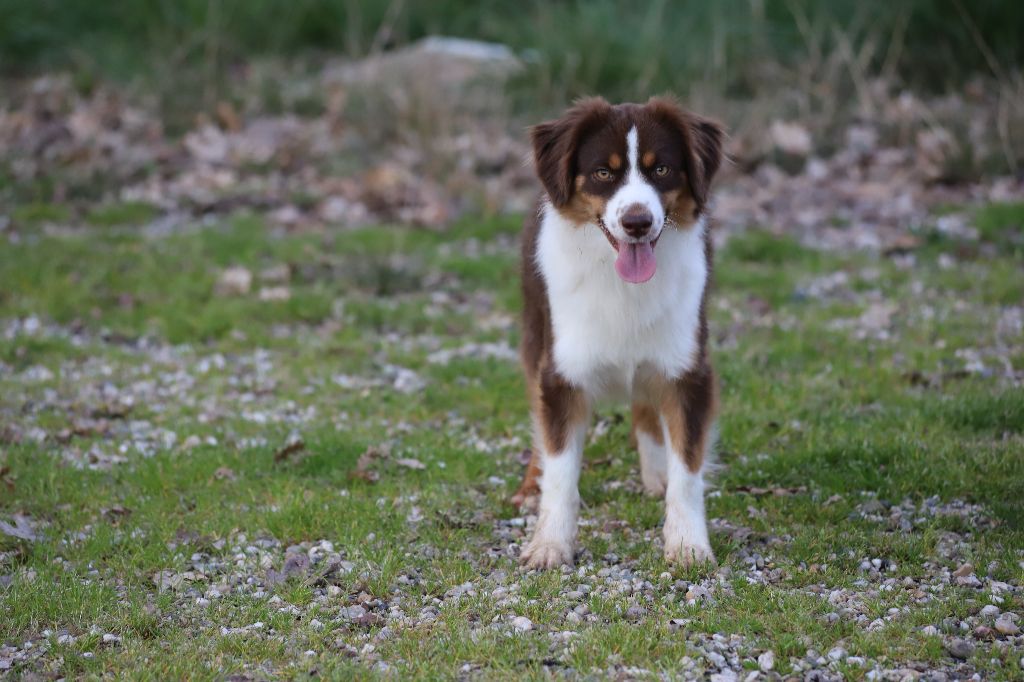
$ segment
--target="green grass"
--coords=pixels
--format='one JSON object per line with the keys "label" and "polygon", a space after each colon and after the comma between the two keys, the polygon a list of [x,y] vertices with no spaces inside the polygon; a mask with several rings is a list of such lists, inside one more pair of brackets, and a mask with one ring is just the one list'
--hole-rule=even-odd
{"label": "green grass", "polygon": [[[615,483],[638,479],[623,408],[601,410],[609,429],[587,446],[581,550],[586,574],[524,574],[505,550],[523,539],[506,499],[518,481],[517,454],[528,441],[527,403],[516,363],[490,358],[460,358],[445,366],[428,362],[429,353],[475,341],[517,343],[516,219],[468,220],[443,234],[391,227],[332,233],[275,234],[256,216],[242,216],[200,230],[157,238],[136,229],[151,216],[147,207],[114,205],[85,212],[91,223],[75,232],[40,235],[0,248],[0,325],[36,315],[44,329],[0,338],[0,520],[22,513],[41,523],[42,539],[30,542],[0,535],[0,574],[13,582],[0,590],[0,646],[49,637],[51,649],[36,663],[18,663],[15,670],[70,677],[221,678],[225,675],[450,678],[472,671],[483,676],[541,678],[561,670],[603,676],[632,666],[670,675],[715,669],[694,647],[717,633],[741,637],[742,667],[755,669],[757,654],[771,648],[784,675],[801,656],[839,646],[890,669],[914,661],[953,666],[939,638],[924,637],[918,628],[972,615],[990,598],[989,588],[946,586],[919,602],[905,589],[881,590],[873,582],[861,608],[869,620],[906,609],[878,631],[828,613],[839,608],[814,592],[856,588],[863,559],[883,558],[897,565],[886,577],[925,579],[970,560],[981,578],[1021,584],[1024,540],[1024,391],[1002,376],[1001,352],[1020,368],[1021,348],[999,330],[999,319],[1024,298],[1018,254],[1005,248],[944,269],[938,256],[958,247],[942,240],[923,245],[912,271],[868,253],[821,253],[756,230],[734,238],[720,251],[710,312],[715,361],[722,382],[721,469],[708,502],[709,516],[744,533],[711,532],[722,570],[669,570],[654,545],[663,505]],[[260,539],[274,539],[265,564],[246,569],[259,580],[282,566],[288,545],[330,540],[354,569],[329,580],[342,595],[328,599],[317,578],[292,577],[259,598],[230,581],[232,561]],[[927,500],[981,506],[966,516],[916,514],[910,532],[856,512],[875,498],[924,508]],[[596,584],[611,552],[654,587],[645,592],[566,597],[564,585]],[[415,624],[355,628],[337,614],[363,593],[417,618]],[[990,680],[1020,677],[1018,657],[981,640],[969,666]],[[1020,207],[992,205],[977,216],[982,250],[1019,224]],[[888,339],[861,335],[857,319],[877,298],[896,305]],[[106,417],[107,431],[66,428],[111,410],[109,387],[142,393],[127,415]],[[158,591],[154,574],[192,570],[193,557],[226,565],[178,590]],[[290,265],[289,301],[259,301],[261,271],[281,263]],[[849,297],[817,299],[806,294],[810,281],[839,269],[850,274]],[[117,449],[124,442],[127,462],[96,470],[73,468],[64,455]],[[217,273],[232,265],[254,273],[253,291],[236,297],[216,294]],[[387,385],[389,363],[415,370],[427,386],[405,395]],[[376,483],[351,476],[368,446],[390,446],[390,458],[374,461]],[[169,447],[156,436],[149,457],[133,449],[142,423],[177,434]],[[678,579],[713,586],[712,601],[690,605],[671,585]],[[46,205],[27,205],[12,212],[20,223],[61,221],[64,214]],[[778,578],[753,584],[745,578],[755,551]],[[990,371],[964,375],[958,350],[976,349]],[[301,433],[306,448],[281,462],[274,456],[293,430]],[[532,619],[533,630],[511,635],[506,622],[518,614]],[[597,620],[571,624],[564,614],[581,603]],[[752,496],[749,487],[796,488],[790,496]],[[338,375],[384,381],[384,386],[344,387]],[[444,594],[468,581],[477,593],[455,601]],[[204,606],[196,600],[221,583],[227,592]],[[260,634],[220,633],[262,622]],[[1005,611],[1024,608],[1018,594],[1006,595]],[[41,443],[25,435],[32,426],[51,434]],[[843,674],[860,679],[869,670],[846,664]],[[423,461],[423,470],[400,466],[402,456]],[[944,553],[952,532],[960,545],[955,557]],[[436,619],[419,620],[420,610],[437,605]],[[104,632],[121,636],[121,645],[103,644]],[[634,603],[644,609],[639,621],[626,616]],[[575,631],[570,644],[556,639],[561,630]]]}

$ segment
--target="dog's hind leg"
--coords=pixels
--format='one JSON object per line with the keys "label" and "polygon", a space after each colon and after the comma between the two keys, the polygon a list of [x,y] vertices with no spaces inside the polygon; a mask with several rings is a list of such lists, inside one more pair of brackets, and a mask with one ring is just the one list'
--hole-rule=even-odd
{"label": "dog's hind leg", "polygon": [[652,496],[661,497],[665,494],[667,479],[667,468],[666,449],[658,410],[653,406],[644,402],[634,402],[632,406],[632,431],[635,445],[639,453],[640,461],[641,478],[645,491]]}

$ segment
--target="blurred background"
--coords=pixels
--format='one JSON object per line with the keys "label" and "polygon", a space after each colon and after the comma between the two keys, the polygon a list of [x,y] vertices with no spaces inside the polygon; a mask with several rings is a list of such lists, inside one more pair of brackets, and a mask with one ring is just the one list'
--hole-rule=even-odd
{"label": "blurred background", "polygon": [[[819,232],[836,222],[870,223],[870,234],[848,234],[850,241],[892,242],[896,223],[915,220],[935,185],[960,186],[995,176],[1018,182],[1024,157],[1024,85],[1019,68],[1024,55],[1024,4],[1010,0],[920,0],[882,1],[729,0],[724,2],[622,2],[306,0],[186,0],[87,2],[0,0],[0,202],[21,205],[57,201],[78,217],[86,203],[115,200],[141,203],[164,215],[186,217],[257,207],[285,226],[395,222],[439,227],[470,213],[522,212],[536,191],[525,158],[524,129],[582,95],[599,94],[616,101],[645,99],[653,93],[676,93],[693,109],[725,121],[731,133],[729,176],[764,175],[726,198],[728,221]],[[811,178],[849,179],[850,163],[884,149],[900,149],[871,170],[873,183],[827,205],[778,199],[786,179],[811,171]],[[863,217],[856,205],[862,197],[891,204]],[[821,161],[844,153],[834,169]]]}

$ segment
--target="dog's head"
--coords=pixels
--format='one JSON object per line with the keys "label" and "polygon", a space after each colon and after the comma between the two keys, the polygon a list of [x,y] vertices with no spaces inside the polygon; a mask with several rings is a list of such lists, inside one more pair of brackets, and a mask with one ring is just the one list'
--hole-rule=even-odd
{"label": "dog's head", "polygon": [[690,229],[705,209],[711,180],[721,164],[723,130],[718,124],[685,111],[673,99],[657,97],[642,105],[626,104],[613,106],[600,97],[580,100],[559,119],[537,125],[531,131],[537,173],[554,208],[577,226],[597,224],[617,253],[615,268],[622,280],[637,283],[648,281],[657,269],[654,249],[664,229]]}

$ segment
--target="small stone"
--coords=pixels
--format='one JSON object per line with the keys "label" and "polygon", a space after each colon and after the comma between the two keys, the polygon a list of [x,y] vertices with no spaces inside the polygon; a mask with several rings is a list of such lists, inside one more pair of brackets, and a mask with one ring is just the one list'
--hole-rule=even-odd
{"label": "small stone", "polygon": [[955,638],[946,644],[946,648],[950,655],[958,659],[965,660],[973,654],[974,650],[974,646],[969,642],[963,639]]}
{"label": "small stone", "polygon": [[328,585],[326,591],[328,596],[333,597],[337,597],[342,594],[342,590],[339,586],[335,585]]}
{"label": "small stone", "polygon": [[196,605],[202,607],[206,607],[211,604],[211,600],[204,597],[200,597],[196,599]]}
{"label": "small stone", "polygon": [[222,296],[235,296],[244,295],[250,292],[253,278],[252,274],[249,270],[243,267],[231,267],[223,270],[218,279],[216,286],[217,293]]}
{"label": "small stone", "polygon": [[922,633],[926,636],[935,636],[939,634],[938,630],[934,625],[929,625],[922,628]]}
{"label": "small stone", "polygon": [[964,577],[969,575],[973,573],[974,569],[973,565],[969,563],[964,563],[953,572],[953,577]]}
{"label": "small stone", "polygon": [[995,620],[994,626],[996,631],[1004,635],[1015,635],[1020,632],[1020,628],[1011,618],[1011,613],[1005,613]]}
{"label": "small stone", "polygon": [[844,660],[847,656],[847,652],[844,648],[840,647],[835,647],[829,651],[827,655],[830,660],[835,661],[839,661]]}
{"label": "small stone", "polygon": [[759,655],[757,659],[759,669],[763,672],[768,672],[774,669],[775,661],[775,654],[770,650]]}
{"label": "small stone", "polygon": [[979,613],[980,616],[994,618],[1000,616],[1001,610],[997,606],[989,604],[982,608]]}
{"label": "small stone", "polygon": [[533,624],[531,620],[524,616],[518,616],[513,618],[511,623],[514,629],[518,631],[523,632],[533,629]]}
{"label": "small stone", "polygon": [[645,612],[643,608],[637,605],[633,605],[627,608],[626,615],[627,618],[634,621],[639,620],[644,616]]}
{"label": "small stone", "polygon": [[121,637],[111,633],[107,633],[102,636],[102,640],[103,644],[112,646],[119,645],[122,641]]}

